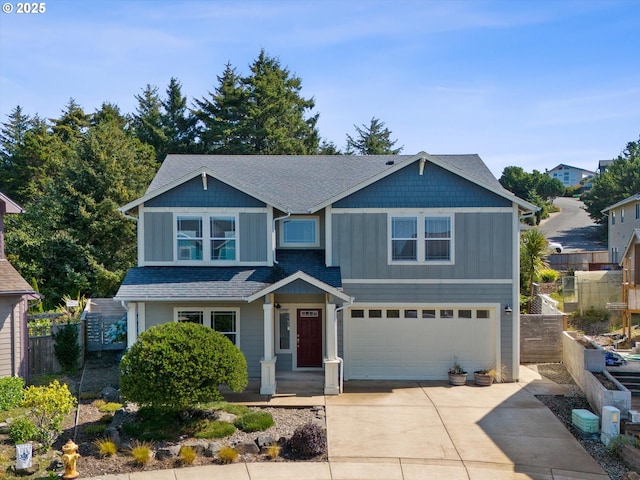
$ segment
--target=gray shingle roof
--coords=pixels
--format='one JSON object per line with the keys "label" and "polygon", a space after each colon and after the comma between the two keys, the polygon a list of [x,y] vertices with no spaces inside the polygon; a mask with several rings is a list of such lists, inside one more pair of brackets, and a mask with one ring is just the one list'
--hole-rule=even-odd
{"label": "gray shingle roof", "polygon": [[34,294],[36,293],[33,288],[29,285],[6,259],[0,259],[0,295],[13,295]]}
{"label": "gray shingle roof", "polygon": [[430,155],[426,154],[410,155],[337,156],[237,155],[172,155],[167,156],[146,192],[147,196],[181,179],[205,169],[211,171],[216,178],[285,211],[296,213],[315,211],[318,205],[344,193],[365,184],[393,169],[397,169],[416,161],[422,156],[456,173],[463,175],[480,184],[500,191],[506,195],[513,196],[504,189],[482,161],[478,155]]}
{"label": "gray shingle roof", "polygon": [[234,299],[243,299],[299,271],[303,272],[329,285],[337,288],[341,286],[341,276],[339,267],[325,267],[324,262],[324,252],[316,250],[299,251],[295,250],[278,250],[277,255],[278,265],[271,267],[183,267],[177,266],[137,267],[129,270],[115,298],[120,299],[151,299],[172,300],[207,299],[211,300]]}

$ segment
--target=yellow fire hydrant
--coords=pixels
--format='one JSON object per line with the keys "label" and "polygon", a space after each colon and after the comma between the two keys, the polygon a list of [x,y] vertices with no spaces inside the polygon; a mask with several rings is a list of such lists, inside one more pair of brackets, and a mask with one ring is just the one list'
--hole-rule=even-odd
{"label": "yellow fire hydrant", "polygon": [[78,445],[74,443],[70,438],[67,443],[62,447],[63,452],[62,459],[63,464],[65,470],[62,478],[67,479],[73,479],[78,478],[79,474],[76,469],[76,464],[77,460],[81,456],[77,453]]}

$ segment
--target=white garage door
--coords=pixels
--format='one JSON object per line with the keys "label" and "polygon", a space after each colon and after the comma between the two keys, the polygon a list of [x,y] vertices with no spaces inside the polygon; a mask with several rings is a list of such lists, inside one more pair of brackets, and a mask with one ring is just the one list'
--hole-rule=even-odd
{"label": "white garage door", "polygon": [[[465,307],[461,308],[394,309],[388,310],[375,308],[353,309],[351,318],[346,318],[344,334],[345,346],[345,379],[414,379],[435,380],[446,379],[448,370],[455,359],[469,372],[500,364],[497,354],[497,335],[495,309]],[[430,317],[435,310],[434,318]]]}

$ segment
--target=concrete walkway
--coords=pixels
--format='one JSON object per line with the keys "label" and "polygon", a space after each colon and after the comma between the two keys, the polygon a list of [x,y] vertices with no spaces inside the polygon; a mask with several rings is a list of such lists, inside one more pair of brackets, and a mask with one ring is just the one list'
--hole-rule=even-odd
{"label": "concrete walkway", "polygon": [[[420,480],[428,478],[448,480],[484,480],[559,479],[604,480],[609,477],[546,407],[533,396],[544,393],[562,394],[562,387],[542,378],[532,370],[521,367],[521,382],[478,387],[469,382],[466,386],[452,387],[443,382],[396,382],[352,381],[345,384],[345,393],[339,396],[292,398],[292,404],[299,405],[307,398],[310,405],[324,404],[326,408],[329,462],[313,462],[243,463],[224,466],[205,466],[99,477],[105,480],[188,480],[202,479],[255,480],[303,479],[308,480]],[[284,404],[282,398],[269,404]]]}

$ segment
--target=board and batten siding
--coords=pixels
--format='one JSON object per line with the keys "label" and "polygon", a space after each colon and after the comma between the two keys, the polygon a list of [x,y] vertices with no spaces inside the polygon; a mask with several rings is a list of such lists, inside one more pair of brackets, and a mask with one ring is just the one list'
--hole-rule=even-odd
{"label": "board and batten siding", "polygon": [[346,213],[332,212],[332,239],[333,243],[332,262],[334,266],[340,265],[343,279],[378,279],[382,278],[399,279],[469,279],[477,278],[488,279],[509,279],[512,274],[512,214],[507,212],[477,213],[454,213],[454,229],[455,265],[403,264],[388,265],[389,236],[388,223],[388,213]]}
{"label": "board and batten siding", "polygon": [[245,262],[267,262],[267,240],[268,236],[267,223],[267,213],[239,213],[239,241],[240,255],[239,260]]}
{"label": "board and batten siding", "polygon": [[194,303],[147,302],[145,306],[145,325],[146,329],[165,323],[174,321],[174,307],[197,310],[206,308],[210,309],[223,310],[227,308],[240,308],[240,347],[247,361],[248,373],[249,378],[259,378],[261,373],[260,361],[264,354],[264,343],[263,310],[262,303],[256,302],[249,304],[232,304]]}
{"label": "board and batten siding", "polygon": [[0,377],[20,375],[18,376],[26,376],[26,359],[25,361],[27,332],[22,330],[26,321],[23,317],[26,313],[26,302],[19,297],[13,296],[0,297]]}

